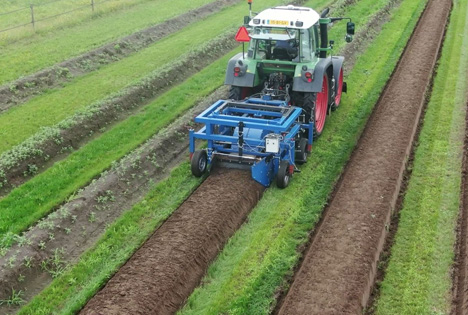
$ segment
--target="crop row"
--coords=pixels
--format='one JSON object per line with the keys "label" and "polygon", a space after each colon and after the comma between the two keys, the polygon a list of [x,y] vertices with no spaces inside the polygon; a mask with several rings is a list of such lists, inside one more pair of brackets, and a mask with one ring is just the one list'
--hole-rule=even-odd
{"label": "crop row", "polygon": [[162,68],[158,69],[134,85],[128,87],[108,97],[81,110],[52,127],[44,127],[37,133],[25,141],[0,155],[0,195],[4,194],[14,188],[14,184],[19,185],[41,172],[51,158],[57,161],[57,156],[64,158],[67,154],[81,146],[83,142],[94,136],[99,135],[117,121],[124,119],[139,107],[148,103],[148,101],[160,95],[173,85],[173,82],[182,81],[198,70],[209,64],[211,60],[218,58],[236,46],[236,42],[231,40],[234,32],[229,32],[219,37],[215,38],[198,49],[182,56],[182,57]]}
{"label": "crop row", "polygon": [[[5,152],[34,134],[42,127],[53,125],[70,116],[78,110],[102,99],[149,75],[153,71],[164,66],[180,57],[195,47],[204,46],[209,40],[239,24],[236,12],[243,7],[238,5],[225,9],[219,13],[167,37],[143,50],[115,63],[106,66],[96,71],[65,84],[63,88],[50,91],[32,99],[23,105],[12,108],[0,116],[0,136],[3,140],[0,144],[0,153]],[[224,21],[222,28],[217,26],[220,21]],[[172,82],[171,77],[165,79]]]}
{"label": "crop row", "polygon": [[[133,126],[125,131],[132,140],[127,141],[122,135],[116,135],[123,130],[118,126],[85,147],[89,149],[82,149],[72,154],[65,160],[56,164],[45,172],[34,178],[30,181],[14,190],[7,196],[0,201],[0,210],[1,221],[0,232],[2,236],[7,232],[16,234],[22,231],[63,201],[74,191],[88,182],[95,176],[108,167],[113,160],[120,158],[145,140],[157,130],[147,128],[137,136],[130,136],[135,132]],[[180,113],[177,109],[186,106],[189,102],[192,106],[197,98],[192,98],[184,104],[176,104],[181,107],[162,105],[157,102],[149,106],[140,114],[129,119],[134,124],[139,124],[133,121],[143,116],[149,125],[160,128],[171,121]],[[206,91],[211,91],[219,85],[222,80],[217,81],[208,80],[204,83],[200,81],[198,89],[199,95],[206,95]],[[167,99],[171,105],[179,98],[188,94],[188,92],[183,95],[175,95],[173,99]],[[158,108],[153,116],[145,116],[146,111],[150,111],[154,107]],[[161,110],[165,112],[161,120]],[[98,141],[107,141],[105,145]],[[127,121],[123,124],[133,124]],[[222,13],[221,18],[225,17]]]}
{"label": "crop row", "polygon": [[64,60],[81,54],[106,43],[144,28],[163,22],[168,19],[213,1],[214,0],[195,0],[191,1],[177,0],[163,0],[159,1],[147,1],[123,10],[115,11],[79,24],[39,35],[6,45],[0,51],[0,85],[11,81],[53,65]]}
{"label": "crop row", "polygon": [[[94,8],[91,7],[91,1],[86,0],[56,1],[38,0],[33,3],[33,11],[35,21],[39,21],[35,25],[29,24],[22,27],[5,32],[0,33],[0,45],[5,44],[49,31],[54,30],[59,27],[65,27],[88,21],[92,19],[94,15],[103,15],[112,11],[123,10],[149,1],[146,0],[125,0],[103,1],[98,0],[94,1]],[[10,1],[10,3],[2,4],[1,13],[11,12],[8,14],[3,15],[0,21],[0,29],[5,29],[24,24],[31,23],[32,18],[29,3],[24,1]],[[62,14],[71,11],[71,14]]]}
{"label": "crop row", "polygon": [[381,285],[381,294],[376,307],[376,314],[447,314],[451,312],[451,290],[452,286],[451,275],[454,258],[455,231],[460,204],[460,189],[462,160],[468,85],[466,73],[468,66],[468,39],[466,35],[468,31],[468,6],[466,1],[455,0],[454,5],[430,99],[425,115],[423,127],[420,134],[412,169],[412,173],[405,196],[394,243],[391,250],[391,256],[384,280]]}
{"label": "crop row", "polygon": [[[58,205],[67,199],[73,192],[82,187],[103,171],[111,166],[112,162],[119,159],[134,149],[162,128],[167,125],[202,98],[218,87],[224,76],[224,70],[228,57],[222,57],[222,66],[219,60],[198,74],[169,91],[146,106],[138,113],[119,123],[99,137],[85,145],[48,169],[12,191],[9,195],[0,200],[0,236],[4,236],[6,232],[19,234]],[[185,93],[180,93],[179,89],[183,89]]]}
{"label": "crop row", "polygon": [[[100,251],[96,249],[96,254],[93,254],[94,249],[89,251],[83,258],[78,265],[74,267],[62,277],[53,282],[53,284],[36,298],[30,305],[24,309],[29,311],[33,309],[38,310],[48,304],[54,305],[58,304],[62,304],[64,299],[68,302],[65,304],[77,302],[66,298],[62,295],[55,298],[51,296],[56,294],[57,292],[61,292],[64,290],[74,290],[76,286],[69,286],[70,279],[73,279],[79,276],[82,281],[78,286],[85,286],[89,288],[86,290],[96,290],[106,279],[112,272],[112,270],[106,262],[105,268],[101,269],[104,273],[99,275],[101,277],[91,277],[88,283],[85,279],[87,277],[82,274],[84,266],[85,266],[91,263],[90,259],[93,257],[93,262],[96,267],[99,265],[99,259],[105,259],[104,255],[100,256],[97,252]],[[100,241],[97,247],[102,246],[101,250],[108,252],[108,249],[114,241],[110,238],[105,238]],[[179,190],[190,189],[194,188],[189,185],[181,184]],[[131,212],[146,204],[148,201],[144,201],[133,208]],[[114,271],[125,260],[118,260],[114,265]],[[141,235],[142,239],[134,240],[140,244],[149,235]],[[177,173],[178,175],[171,176],[170,181],[179,176],[182,176],[178,168]],[[149,207],[147,211],[161,211],[162,209]],[[177,204],[173,204],[167,207],[175,211]],[[187,171],[187,166],[185,163],[181,168]],[[182,177],[189,179],[191,176],[186,174]],[[365,1],[360,5],[369,7]],[[114,226],[110,226],[108,231],[112,231]],[[47,302],[43,302],[41,301],[47,298]],[[155,222],[155,227],[160,223]],[[180,183],[186,183],[183,179]],[[80,303],[84,303],[85,300],[81,300]],[[126,254],[131,255],[131,251]],[[151,192],[149,196],[154,195]],[[133,224],[138,224],[138,222],[134,222]],[[128,245],[133,246],[130,242]],[[85,296],[89,296],[88,292]],[[221,64],[221,69],[223,69]]]}

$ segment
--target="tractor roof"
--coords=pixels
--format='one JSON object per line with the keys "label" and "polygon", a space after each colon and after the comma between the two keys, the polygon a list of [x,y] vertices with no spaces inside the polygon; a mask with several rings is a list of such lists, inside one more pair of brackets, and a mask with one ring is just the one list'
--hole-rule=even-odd
{"label": "tractor roof", "polygon": [[261,26],[285,28],[303,29],[307,29],[317,23],[320,17],[318,13],[311,8],[303,7],[298,7],[291,5],[286,6],[279,6],[267,9],[261,12],[252,19],[249,24],[251,26]]}

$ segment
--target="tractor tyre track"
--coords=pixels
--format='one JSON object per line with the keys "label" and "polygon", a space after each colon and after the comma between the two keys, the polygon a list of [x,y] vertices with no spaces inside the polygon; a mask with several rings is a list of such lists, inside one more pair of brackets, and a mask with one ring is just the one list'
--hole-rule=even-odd
{"label": "tractor tyre track", "polygon": [[47,89],[58,88],[65,82],[71,81],[73,79],[96,70],[103,66],[117,61],[158,41],[167,36],[180,30],[189,25],[221,10],[227,6],[232,5],[240,0],[217,0],[213,2],[175,17],[156,25],[134,33],[93,50],[74,58],[65,61],[46,69],[9,83],[0,86],[0,113],[16,105],[23,103]]}
{"label": "tractor tyre track", "polygon": [[440,48],[451,5],[451,0],[436,1],[430,0],[405,50],[397,68],[391,78],[374,111],[344,172],[333,197],[316,232],[302,264],[295,276],[289,291],[279,309],[279,314],[328,314],[345,313],[360,314],[367,304],[376,274],[376,267],[387,233],[387,228],[397,201],[407,160],[411,150],[424,103]]}
{"label": "tractor tyre track", "polygon": [[252,179],[250,172],[218,168],[204,182],[172,215],[114,276],[100,292],[88,302],[80,314],[172,314],[182,306],[186,298],[200,282],[210,263],[216,256],[225,243],[240,226],[262,195],[264,188]]}

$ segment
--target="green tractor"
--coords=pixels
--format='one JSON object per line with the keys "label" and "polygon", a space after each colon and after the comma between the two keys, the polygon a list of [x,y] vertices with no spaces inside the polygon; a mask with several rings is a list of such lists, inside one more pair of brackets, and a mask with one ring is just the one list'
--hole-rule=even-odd
{"label": "green tractor", "polygon": [[229,61],[226,74],[225,84],[230,85],[229,99],[240,100],[259,94],[263,95],[268,94],[273,99],[285,100],[291,105],[303,108],[305,122],[314,121],[314,136],[318,137],[323,131],[327,114],[334,110],[340,105],[342,93],[348,89],[343,79],[343,68],[344,56],[327,56],[327,52],[331,51],[334,41],[328,41],[328,24],[344,19],[348,20],[345,40],[351,43],[355,30],[355,24],[348,18],[333,18],[327,17],[329,9],[324,10],[320,15],[311,8],[288,5],[269,8],[252,17],[247,15],[244,19],[245,26],[240,28],[236,36],[236,40],[249,43],[247,51],[236,55]]}

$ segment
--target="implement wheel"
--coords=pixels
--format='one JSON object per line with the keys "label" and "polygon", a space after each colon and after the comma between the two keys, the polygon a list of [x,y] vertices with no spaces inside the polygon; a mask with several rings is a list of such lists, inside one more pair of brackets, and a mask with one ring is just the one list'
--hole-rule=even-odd
{"label": "implement wheel", "polygon": [[301,138],[299,141],[298,147],[297,147],[295,155],[295,160],[297,164],[303,164],[307,162],[308,154],[307,148],[308,140],[305,138]]}
{"label": "implement wheel", "polygon": [[340,72],[340,73],[336,83],[337,85],[336,93],[334,102],[332,106],[331,105],[331,110],[334,111],[339,107],[341,100],[343,89],[343,70],[341,67]]}
{"label": "implement wheel", "polygon": [[206,171],[208,162],[207,154],[205,150],[198,150],[194,152],[194,153],[191,160],[191,170],[193,175],[197,177],[201,177]]}
{"label": "implement wheel", "polygon": [[283,159],[280,163],[278,172],[276,177],[276,181],[277,187],[282,188],[286,188],[289,184],[291,175],[290,172],[289,162]]}

